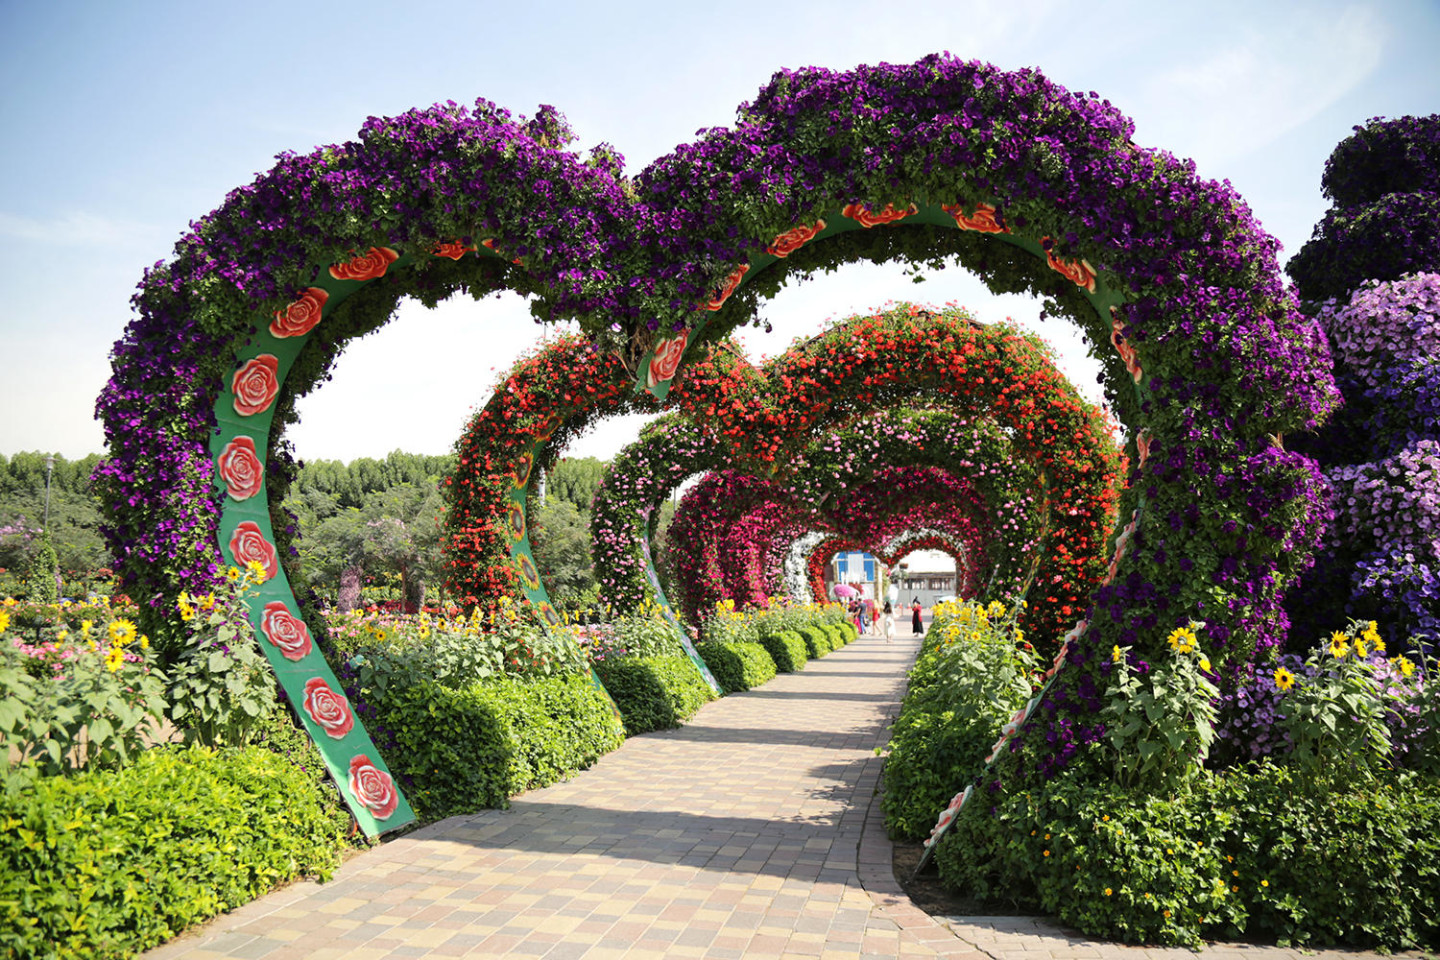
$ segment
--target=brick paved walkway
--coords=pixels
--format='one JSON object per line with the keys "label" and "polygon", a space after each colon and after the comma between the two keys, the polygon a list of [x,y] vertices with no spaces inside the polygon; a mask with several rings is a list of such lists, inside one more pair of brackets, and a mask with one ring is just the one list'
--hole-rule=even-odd
{"label": "brick paved walkway", "polygon": [[[890,874],[891,849],[874,795],[882,766],[873,749],[885,743],[918,642],[904,636],[892,644],[864,638],[758,690],[710,703],[685,728],[634,738],[573,780],[518,797],[511,808],[444,820],[348,860],[329,884],[299,883],[256,901],[148,953],[147,958],[347,958],[480,957],[609,958],[885,958],[910,957],[1144,960],[1194,957],[1189,951],[1136,948],[1088,941],[1037,921],[1002,918],[931,918],[910,904]],[[1205,950],[1206,960],[1299,960],[1300,951],[1232,945]]]}

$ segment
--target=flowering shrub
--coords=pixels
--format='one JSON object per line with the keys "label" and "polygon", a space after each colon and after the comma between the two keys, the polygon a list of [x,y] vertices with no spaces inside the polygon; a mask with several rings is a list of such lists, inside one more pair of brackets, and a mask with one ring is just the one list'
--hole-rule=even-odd
{"label": "flowering shrub", "polygon": [[[82,619],[72,628],[67,617],[76,611],[63,604],[27,608],[8,597],[0,607],[0,741],[18,757],[20,767],[7,762],[5,780],[25,781],[36,775],[55,775],[85,768],[106,768],[122,766],[159,739],[168,704],[165,694],[166,677],[156,664],[147,635],[138,634],[135,623],[123,616],[100,620]],[[29,625],[12,629],[12,610],[23,610]],[[53,619],[40,627],[41,611],[49,611]],[[88,610],[110,613],[104,604]]]}
{"label": "flowering shrub", "polygon": [[909,686],[901,712],[892,729],[884,770],[882,801],[888,832],[895,838],[922,839],[934,826],[936,813],[983,768],[985,751],[1003,724],[1025,705],[1037,688],[1036,655],[1015,620],[1018,609],[993,601],[987,604],[970,601],[938,604],[909,679]]}
{"label": "flowering shrub", "polygon": [[248,601],[257,595],[251,587],[268,579],[262,564],[253,560],[244,571],[231,567],[226,585],[216,593],[194,598],[182,593],[178,601],[181,617],[190,627],[190,641],[175,664],[169,695],[172,703],[171,716],[184,731],[186,741],[211,746],[240,746],[250,743],[272,720],[277,706],[275,676],[259,649],[248,620]]}
{"label": "flowering shrub", "polygon": [[1440,355],[1440,273],[1413,274],[1388,282],[1371,281],[1357,288],[1344,306],[1328,301],[1319,311],[1318,318],[1328,335],[1337,360],[1356,373],[1367,387],[1375,388],[1393,377],[1396,368]]}

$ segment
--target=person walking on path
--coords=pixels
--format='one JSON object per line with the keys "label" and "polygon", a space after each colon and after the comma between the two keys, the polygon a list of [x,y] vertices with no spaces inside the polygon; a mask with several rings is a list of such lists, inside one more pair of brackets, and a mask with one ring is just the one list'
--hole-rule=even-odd
{"label": "person walking on path", "polygon": [[887,643],[893,642],[895,635],[895,624],[894,611],[891,603],[887,601],[884,606],[883,611],[883,615],[884,635]]}
{"label": "person walking on path", "polygon": [[912,633],[916,635],[922,635],[923,631],[922,616],[921,618],[922,607],[919,598],[915,597],[912,601]]}

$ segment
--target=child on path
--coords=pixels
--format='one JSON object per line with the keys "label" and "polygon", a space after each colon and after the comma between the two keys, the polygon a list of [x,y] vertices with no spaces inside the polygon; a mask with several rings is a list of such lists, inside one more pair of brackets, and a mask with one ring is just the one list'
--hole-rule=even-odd
{"label": "child on path", "polygon": [[887,601],[884,606],[883,611],[884,617],[883,621],[884,633],[887,643],[893,642],[895,632],[894,611],[891,603]]}

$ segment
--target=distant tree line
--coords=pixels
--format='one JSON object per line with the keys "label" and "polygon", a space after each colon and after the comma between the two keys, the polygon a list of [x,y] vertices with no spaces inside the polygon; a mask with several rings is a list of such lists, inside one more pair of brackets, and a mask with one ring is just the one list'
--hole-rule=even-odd
{"label": "distant tree line", "polygon": [[[46,511],[47,453],[34,451],[0,456],[0,594],[15,595],[31,592],[32,569],[38,564],[51,568],[50,576],[60,576],[55,591],[82,595],[110,575],[111,557],[99,531],[101,506],[91,489],[90,476],[100,457],[94,454],[72,461],[55,454],[49,469],[48,530]],[[53,563],[46,552],[53,551]]]}
{"label": "distant tree line", "polygon": [[[297,546],[307,581],[325,600],[349,610],[371,598],[400,600],[407,609],[444,601],[443,574],[439,544],[443,505],[439,487],[454,465],[453,455],[428,456],[395,451],[382,459],[320,460],[303,462],[283,504],[298,520]],[[595,458],[560,459],[546,475],[530,521],[532,544],[547,587],[557,607],[572,609],[593,604],[596,598],[590,543],[591,506],[608,464]],[[99,531],[102,506],[92,492],[89,478],[101,456],[93,455],[72,461],[56,455],[50,477],[49,542],[57,558],[63,595],[81,595],[109,580],[113,562]],[[47,453],[27,452],[0,458],[0,594],[25,594],[31,568],[43,559]],[[662,536],[674,507],[667,502],[660,515]]]}

